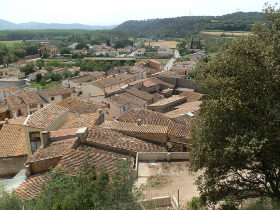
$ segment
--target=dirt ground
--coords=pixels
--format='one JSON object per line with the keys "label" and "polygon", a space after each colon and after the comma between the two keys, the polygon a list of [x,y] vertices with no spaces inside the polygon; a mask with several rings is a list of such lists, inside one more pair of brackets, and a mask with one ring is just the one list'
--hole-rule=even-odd
{"label": "dirt ground", "polygon": [[[179,43],[175,41],[159,41],[157,42],[150,42],[150,46],[156,46],[154,45],[163,46],[168,46],[166,47],[171,48],[175,49],[177,44]],[[146,42],[145,45],[149,45],[149,42]]]}
{"label": "dirt ground", "polygon": [[194,183],[196,179],[202,172],[193,173],[189,171],[189,162],[185,161],[183,162],[167,162],[139,163],[138,182],[138,186],[143,183],[145,190],[144,194],[146,198],[156,197],[161,196],[174,195],[178,200],[178,189],[179,191],[179,196],[180,204],[184,205],[189,201],[195,196],[200,196]]}
{"label": "dirt ground", "polygon": [[205,31],[200,33],[211,35],[220,36],[222,34],[229,36],[237,36],[248,35],[251,33],[249,32],[230,32],[216,31],[218,32],[212,31]]}

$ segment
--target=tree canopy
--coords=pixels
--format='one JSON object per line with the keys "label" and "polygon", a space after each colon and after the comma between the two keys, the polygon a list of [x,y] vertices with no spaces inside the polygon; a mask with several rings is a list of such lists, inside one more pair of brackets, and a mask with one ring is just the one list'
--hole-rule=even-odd
{"label": "tree canopy", "polygon": [[204,173],[197,181],[202,200],[208,203],[213,203],[230,197],[236,201],[241,201],[248,198],[265,197],[280,200],[280,91],[280,11],[268,6],[265,11],[267,19],[264,24],[255,24],[251,35],[234,39],[230,45],[225,47],[225,51],[219,54],[212,60],[207,63],[201,64],[197,69],[206,97],[201,106],[200,112],[193,126],[191,144],[191,168],[196,171],[204,168]]}
{"label": "tree canopy", "polygon": [[97,173],[94,165],[90,165],[85,158],[83,167],[81,167],[79,171],[73,175],[73,171],[70,171],[64,168],[59,168],[57,167],[44,176],[45,182],[42,187],[41,192],[38,196],[30,200],[22,200],[20,197],[13,193],[11,195],[0,189],[0,209],[7,210],[13,209],[14,210],[20,210],[24,209],[29,210],[36,210],[40,209],[44,210],[55,209],[102,209],[140,209],[140,205],[136,201],[141,192],[141,190],[134,188],[134,178],[131,173],[130,161],[119,162],[118,169],[115,173],[110,175],[105,172]]}
{"label": "tree canopy", "polygon": [[250,31],[255,21],[264,21],[265,16],[263,13],[253,12],[246,13],[242,12],[235,13],[226,15],[213,17],[214,16],[188,16],[172,18],[156,19],[152,19],[137,21],[127,21],[116,27],[116,29],[126,31],[132,36],[141,38],[148,37],[157,39],[176,38],[187,38],[196,34],[203,30],[214,30],[237,31]]}

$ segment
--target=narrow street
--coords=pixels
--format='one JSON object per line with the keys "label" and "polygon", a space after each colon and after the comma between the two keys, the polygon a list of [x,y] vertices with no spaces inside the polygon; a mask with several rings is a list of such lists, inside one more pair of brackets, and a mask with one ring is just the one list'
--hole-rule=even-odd
{"label": "narrow street", "polygon": [[170,59],[166,65],[164,67],[162,71],[166,71],[171,70],[172,66],[173,66],[175,61],[176,61],[176,59],[180,57],[180,55],[177,49],[176,51],[175,49],[174,53],[174,57]]}

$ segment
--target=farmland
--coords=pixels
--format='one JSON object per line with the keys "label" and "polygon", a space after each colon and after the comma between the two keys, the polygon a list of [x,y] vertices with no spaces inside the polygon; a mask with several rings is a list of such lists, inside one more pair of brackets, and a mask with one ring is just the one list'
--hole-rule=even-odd
{"label": "farmland", "polygon": [[201,33],[209,35],[220,36],[224,35],[225,36],[231,36],[235,37],[236,36],[249,35],[250,33],[251,32],[241,31],[202,31]]}
{"label": "farmland", "polygon": [[147,47],[150,43],[150,46],[167,46],[169,48],[175,49],[177,44],[179,43],[175,41],[157,41],[155,42],[145,42],[145,44]]}

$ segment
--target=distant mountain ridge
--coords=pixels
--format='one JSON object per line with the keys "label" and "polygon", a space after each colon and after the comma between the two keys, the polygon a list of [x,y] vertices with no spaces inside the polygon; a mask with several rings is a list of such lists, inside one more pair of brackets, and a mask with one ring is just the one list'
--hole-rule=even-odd
{"label": "distant mountain ridge", "polygon": [[46,24],[48,23],[32,22],[16,24],[5,20],[1,20],[0,18],[0,30],[36,30],[55,29],[76,29],[93,30],[97,30],[112,29],[116,27],[116,25],[106,26],[94,26],[81,24],[77,23],[71,24],[66,24],[52,23]]}
{"label": "distant mountain ridge", "polygon": [[144,37],[148,38],[148,37],[156,39],[175,38],[186,38],[198,33],[203,30],[213,30],[236,31],[250,31],[255,21],[261,21],[261,22],[265,20],[265,14],[260,12],[236,12],[238,13],[229,14],[221,16],[186,16],[171,18],[156,19],[140,20],[133,20],[127,21],[119,25],[114,29],[122,30],[128,32],[132,36],[140,38]]}

